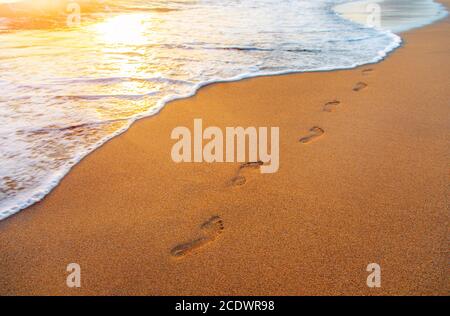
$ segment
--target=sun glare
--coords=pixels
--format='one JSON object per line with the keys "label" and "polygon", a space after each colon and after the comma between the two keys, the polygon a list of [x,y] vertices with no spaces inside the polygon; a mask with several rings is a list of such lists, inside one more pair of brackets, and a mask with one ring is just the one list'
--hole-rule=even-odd
{"label": "sun glare", "polygon": [[94,26],[96,32],[101,40],[109,44],[114,44],[137,45],[145,43],[147,40],[145,34],[145,26],[144,24],[149,15],[141,14],[129,14],[112,17]]}

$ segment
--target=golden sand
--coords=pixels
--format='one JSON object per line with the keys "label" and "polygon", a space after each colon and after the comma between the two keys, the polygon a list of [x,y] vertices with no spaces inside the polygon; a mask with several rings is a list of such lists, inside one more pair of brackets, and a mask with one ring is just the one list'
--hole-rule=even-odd
{"label": "golden sand", "polygon": [[[47,294],[70,295],[86,294],[255,295],[314,295],[449,294],[448,262],[450,123],[449,102],[450,64],[449,19],[403,35],[406,44],[381,63],[352,70],[265,77],[204,87],[195,97],[171,103],[157,116],[139,121],[127,132],[111,141],[81,162],[45,200],[0,223],[0,294]],[[260,174],[256,168],[240,168],[239,164],[173,163],[170,154],[174,141],[169,138],[175,126],[191,126],[196,117],[209,126],[280,126],[280,171],[274,174]],[[82,271],[81,289],[71,289],[66,286],[66,266],[73,262],[80,264]],[[382,267],[382,288],[368,289],[366,266],[373,261]]]}

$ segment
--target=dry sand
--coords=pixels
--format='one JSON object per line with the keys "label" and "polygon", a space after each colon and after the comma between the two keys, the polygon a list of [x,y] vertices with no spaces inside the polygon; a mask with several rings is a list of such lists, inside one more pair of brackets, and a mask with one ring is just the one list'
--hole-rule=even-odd
{"label": "dry sand", "polygon": [[[382,63],[352,70],[267,77],[208,86],[192,98],[171,103],[157,116],[139,121],[129,131],[113,140],[80,163],[45,200],[0,223],[0,294],[54,294],[63,295],[94,294],[249,295],[360,294],[364,295],[399,294],[415,295],[430,294],[448,295],[450,289],[448,276],[450,119],[449,99],[450,67],[449,19],[403,35],[406,44]],[[280,168],[279,173],[261,175],[257,170],[245,169],[246,183],[240,187],[229,184],[239,169],[239,164],[176,164],[172,162],[170,133],[175,126],[192,126],[194,118],[202,118],[206,126],[280,126]],[[66,288],[66,265],[72,262],[80,263],[82,270],[82,286],[79,290]],[[382,267],[382,288],[368,289],[366,266],[373,261]],[[299,142],[314,125],[326,132],[313,142],[306,144]],[[368,86],[356,93],[352,89],[357,82],[365,82]]]}

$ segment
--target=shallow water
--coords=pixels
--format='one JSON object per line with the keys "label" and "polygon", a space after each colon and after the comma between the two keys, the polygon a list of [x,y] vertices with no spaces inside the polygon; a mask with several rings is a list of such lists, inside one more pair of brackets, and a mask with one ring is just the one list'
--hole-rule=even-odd
{"label": "shallow water", "polygon": [[[30,6],[20,4],[0,5],[0,52],[0,220],[43,198],[80,159],[110,138],[127,129],[136,118],[157,113],[168,100],[192,95],[200,87],[210,82],[231,80],[268,74],[348,68],[379,61],[400,44],[400,38],[387,30],[375,29],[346,20],[333,11],[334,6],[349,1],[341,0],[257,0],[149,1],[137,0],[107,1],[81,1],[82,19],[80,25],[67,27],[66,1],[53,1],[51,6],[42,0],[37,0]],[[149,137],[166,137],[166,135],[149,135]],[[423,20],[434,20],[429,16]]]}
{"label": "shallow water", "polygon": [[415,28],[423,26],[443,18],[448,14],[442,5],[431,0],[363,0],[338,5],[334,9],[344,17],[356,22],[364,24],[370,19],[369,15],[375,12],[380,12],[379,27],[396,33],[400,33]]}

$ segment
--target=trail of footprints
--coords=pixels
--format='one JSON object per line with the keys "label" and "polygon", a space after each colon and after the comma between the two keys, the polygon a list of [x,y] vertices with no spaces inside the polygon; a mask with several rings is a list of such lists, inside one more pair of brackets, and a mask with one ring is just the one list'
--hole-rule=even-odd
{"label": "trail of footprints", "polygon": [[[314,126],[309,130],[309,134],[300,138],[299,142],[303,144],[308,144],[322,137],[325,133],[324,129],[318,126]],[[332,112],[336,110],[342,102],[336,99],[331,101],[327,102],[323,105],[323,112]],[[369,86],[366,82],[360,81],[355,84],[352,89],[355,93],[363,90]],[[371,68],[366,68],[361,71],[362,75],[365,76],[370,75],[374,70]]]}
{"label": "trail of footprints", "polygon": [[[220,216],[214,216],[200,226],[201,235],[198,237],[188,242],[180,244],[173,248],[170,253],[175,258],[184,258],[185,256],[194,252],[216,240],[224,230],[224,222]],[[235,176],[231,181],[232,186],[239,187],[245,185],[247,182],[251,172],[259,169],[263,164],[262,160],[254,162],[249,162],[241,164]],[[309,144],[321,138],[325,133],[324,129],[318,126],[315,126],[310,129],[308,134],[300,138],[299,142],[303,144]],[[341,103],[339,100],[333,100],[323,104],[323,112],[332,112],[336,110]],[[355,92],[361,91],[368,87],[367,83],[360,81],[354,85],[353,90]],[[361,75],[366,76],[370,74],[374,71],[371,67],[363,70]]]}
{"label": "trail of footprints", "polygon": [[[223,231],[224,229],[224,222],[220,216],[214,216],[200,226],[201,236],[194,239],[188,242],[180,244],[173,248],[170,253],[172,257],[179,259],[183,258],[187,255],[203,247],[216,240]],[[252,162],[242,163],[239,168],[236,175],[231,182],[233,186],[241,186],[247,183],[247,179],[252,171],[258,170],[264,163],[261,161]]]}

